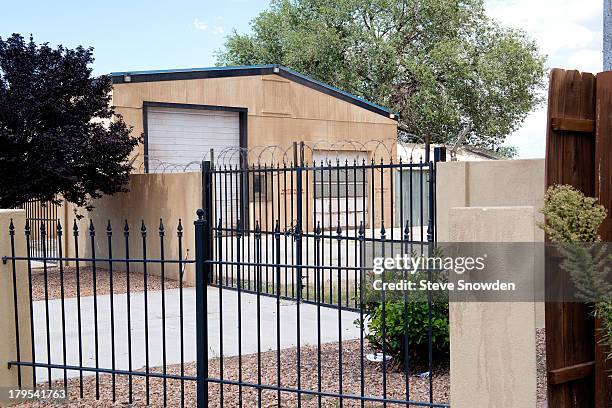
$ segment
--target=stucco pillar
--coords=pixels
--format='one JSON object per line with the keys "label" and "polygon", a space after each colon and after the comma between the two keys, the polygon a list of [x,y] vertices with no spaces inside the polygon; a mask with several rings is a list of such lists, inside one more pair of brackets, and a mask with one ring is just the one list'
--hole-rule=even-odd
{"label": "stucco pillar", "polygon": [[[0,387],[18,388],[18,369],[15,365],[9,369],[7,362],[17,360],[16,328],[13,283],[13,263],[10,259],[5,262],[0,262]],[[31,361],[31,346],[29,300],[27,266],[24,261],[15,261],[17,295],[19,336],[20,342],[20,355],[21,361]],[[25,217],[25,210],[0,210],[0,257],[11,256],[11,243],[9,233],[9,226],[12,218],[15,228],[15,250],[18,256],[26,256],[26,250],[24,233]],[[21,368],[22,387],[29,387],[32,383],[32,372],[30,368]],[[7,405],[7,401],[0,401],[0,405]]]}
{"label": "stucco pillar", "polygon": [[[536,343],[535,337],[536,317],[535,302],[451,302],[449,306],[451,364],[451,407],[456,408],[488,407],[505,408],[520,408],[535,407],[537,402]],[[470,208],[451,208],[449,214],[449,237],[451,242],[534,242],[535,211],[533,207],[474,207]],[[497,265],[487,265],[487,269],[496,270]]]}
{"label": "stucco pillar", "polygon": [[438,242],[447,242],[449,238],[449,209],[455,207],[469,207],[469,162],[442,162],[437,164],[436,173],[436,197],[437,207],[436,220],[437,236]]}

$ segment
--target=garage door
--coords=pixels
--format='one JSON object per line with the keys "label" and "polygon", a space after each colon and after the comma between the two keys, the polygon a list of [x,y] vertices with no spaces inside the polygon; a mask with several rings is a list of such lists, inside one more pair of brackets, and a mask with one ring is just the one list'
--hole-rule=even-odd
{"label": "garage door", "polygon": [[[201,161],[213,147],[217,156],[228,148],[236,148],[240,147],[239,124],[239,114],[234,112],[210,110],[151,107],[147,109],[147,141],[149,164],[149,168],[151,172],[159,171],[161,167],[157,164],[167,164],[178,165]],[[233,164],[238,163],[238,157],[236,153]]]}
{"label": "garage door", "polygon": [[342,228],[356,228],[363,221],[367,223],[367,196],[364,201],[364,192],[368,193],[367,181],[368,175],[366,170],[342,169],[347,160],[351,167],[355,160],[360,163],[367,158],[367,152],[348,152],[314,151],[313,156],[316,165],[335,166],[340,161],[340,170],[321,170],[316,172],[316,183],[313,179],[314,203],[313,207],[315,220],[320,221],[323,229],[335,229],[339,223]]}
{"label": "garage door", "polygon": [[[168,168],[178,168],[192,162],[198,163],[208,156],[210,149],[214,149],[216,165],[238,166],[240,158],[237,149],[240,145],[239,118],[238,112],[194,109],[182,109],[159,107],[148,107],[147,112],[147,143],[150,172],[161,172]],[[239,189],[235,183],[230,183],[222,177],[217,177],[215,196],[216,209],[218,214],[223,214],[224,224],[229,225],[226,221],[230,219],[237,220],[240,197]]]}

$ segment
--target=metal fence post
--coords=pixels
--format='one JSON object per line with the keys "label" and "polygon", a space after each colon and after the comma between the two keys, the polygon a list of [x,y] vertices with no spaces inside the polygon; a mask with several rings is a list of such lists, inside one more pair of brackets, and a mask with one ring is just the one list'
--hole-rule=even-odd
{"label": "metal fence post", "polygon": [[203,161],[201,166],[202,170],[202,208],[204,211],[207,222],[208,221],[209,225],[213,225],[212,213],[213,199],[215,192],[213,189],[212,170],[213,165],[211,161],[207,160],[208,161]]}
{"label": "metal fence post", "polygon": [[303,283],[302,282],[303,275],[302,262],[302,229],[303,207],[303,185],[302,174],[304,163],[304,151],[303,153],[304,145],[302,141],[299,145],[299,151],[298,149],[298,145],[295,141],[293,145],[294,155],[294,160],[296,183],[296,212],[297,216],[294,233],[294,238],[296,245],[296,274],[295,278],[297,281],[297,301],[300,302],[302,298]]}
{"label": "metal fence post", "polygon": [[194,223],[195,227],[196,288],[196,331],[197,363],[197,406],[201,408],[208,406],[208,332],[207,309],[207,286],[209,281],[210,271],[210,265],[205,262],[209,259],[211,254],[208,249],[211,243],[209,235],[210,225],[205,218],[205,211],[200,208],[197,212],[198,218]]}
{"label": "metal fence post", "polygon": [[428,187],[429,191],[428,204],[428,216],[427,237],[427,241],[431,243],[435,241],[435,229],[434,231],[435,219],[435,167],[434,162],[429,161],[428,164],[428,170],[429,180]]}

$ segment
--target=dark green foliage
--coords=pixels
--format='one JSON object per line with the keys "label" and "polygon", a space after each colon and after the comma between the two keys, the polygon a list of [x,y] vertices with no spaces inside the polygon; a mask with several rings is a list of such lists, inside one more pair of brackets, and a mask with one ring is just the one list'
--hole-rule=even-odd
{"label": "dark green foliage", "polygon": [[69,49],[60,46],[53,48],[46,44],[37,45],[31,37],[28,42],[20,35],[14,34],[6,39],[0,38],[0,172],[2,179],[0,186],[0,208],[12,208],[32,199],[50,200],[59,194],[69,201],[79,205],[87,205],[91,199],[123,190],[132,169],[128,157],[139,140],[130,136],[130,129],[118,116],[113,119],[114,109],[110,106],[112,87],[111,78],[107,76],[93,77],[90,66],[93,61],[92,49],[80,47]]}
{"label": "dark green foliage", "polygon": [[[395,359],[398,363],[402,364],[404,360],[405,338],[405,323],[407,323],[408,347],[408,355],[411,360],[426,361],[428,354],[429,330],[429,306],[427,302],[415,301],[406,302],[400,301],[388,301],[384,303],[378,303],[370,307],[366,321],[368,325],[367,340],[375,347],[381,350],[383,343],[383,304],[385,312],[385,334],[387,353]],[[449,349],[448,303],[439,301],[432,304],[431,322],[432,328],[432,344],[434,353],[446,353]]]}

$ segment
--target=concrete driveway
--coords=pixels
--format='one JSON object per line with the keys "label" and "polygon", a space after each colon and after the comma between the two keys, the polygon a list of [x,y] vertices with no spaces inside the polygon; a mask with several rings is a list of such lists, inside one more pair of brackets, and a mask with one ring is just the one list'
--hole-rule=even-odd
{"label": "concrete driveway", "polygon": [[[241,297],[242,305],[242,355],[257,353],[257,322],[260,321],[261,339],[261,351],[276,350],[277,316],[275,298],[260,296],[261,311],[259,320],[257,314],[257,299],[255,295],[243,293]],[[144,292],[130,293],[131,319],[132,369],[138,369],[146,365],[145,316]],[[148,328],[149,366],[154,367],[163,365],[162,306],[161,291],[149,291],[148,296]],[[180,304],[179,289],[165,290],[166,314],[166,364],[180,364]],[[113,295],[115,340],[115,369],[125,370],[129,369],[127,311],[127,294]],[[234,356],[238,354],[238,293],[233,290],[221,290],[223,311],[223,356]],[[112,368],[110,295],[97,296],[99,353],[99,368]],[[83,366],[95,367],[95,345],[94,302],[93,297],[81,297],[82,343]],[[185,362],[196,361],[196,336],[195,289],[191,287],[183,289],[184,314],[183,318]],[[65,299],[66,331],[66,364],[79,366],[78,310],[76,298]],[[208,291],[209,357],[214,359],[220,355],[220,315],[219,289],[210,287]],[[63,357],[61,300],[49,301],[51,364],[63,364]],[[280,300],[281,349],[297,346],[297,308],[296,303]],[[44,301],[36,301],[34,306],[36,362],[47,363],[47,337]],[[317,306],[302,303],[300,311],[301,345],[317,345]],[[338,342],[338,310],[320,307],[322,343]],[[359,338],[359,330],[354,323],[359,314],[343,311],[341,317],[343,340]],[[37,371],[37,382],[48,380],[48,370],[40,367]],[[63,370],[52,370],[52,379],[63,379]],[[68,377],[78,377],[79,371],[68,371]],[[88,376],[94,373],[84,372]]]}

